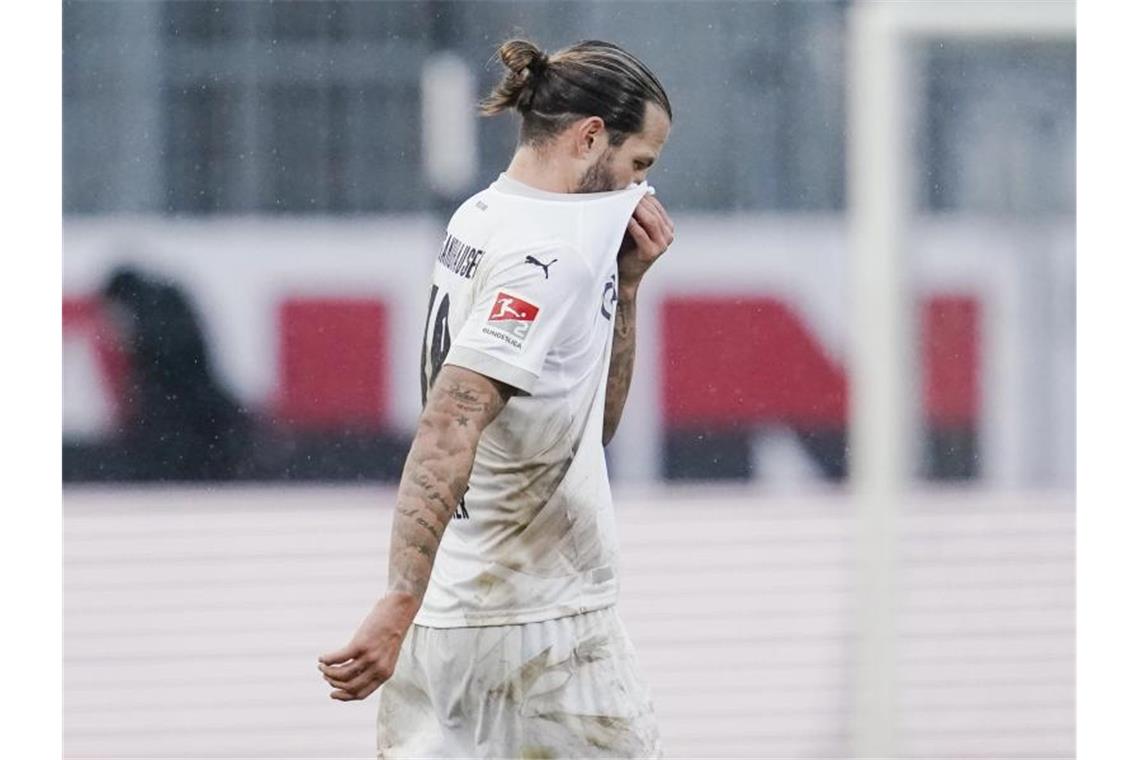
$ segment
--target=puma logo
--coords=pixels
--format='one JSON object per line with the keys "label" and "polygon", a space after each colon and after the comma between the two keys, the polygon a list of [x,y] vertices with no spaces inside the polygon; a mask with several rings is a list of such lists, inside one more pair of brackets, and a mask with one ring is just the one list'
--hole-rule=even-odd
{"label": "puma logo", "polygon": [[545,275],[545,279],[549,279],[549,267],[559,260],[555,259],[550,262],[545,264],[540,261],[531,255],[527,255],[525,261],[527,263],[535,265],[542,268]]}

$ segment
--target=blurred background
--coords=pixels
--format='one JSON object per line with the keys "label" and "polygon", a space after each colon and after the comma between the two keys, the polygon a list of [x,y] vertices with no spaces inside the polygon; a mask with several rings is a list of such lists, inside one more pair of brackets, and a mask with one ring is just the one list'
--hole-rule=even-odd
{"label": "blurred background", "polygon": [[[1073,753],[1073,491],[1075,475],[1075,37],[1017,19],[1069,13],[1069,3],[965,3],[941,22],[937,2],[107,2],[63,2],[63,459],[65,534],[65,747],[69,756],[369,756],[374,705],[330,704],[314,658],[345,640],[384,584],[389,509],[420,406],[418,361],[431,265],[451,210],[507,167],[518,131],[514,118],[478,119],[474,104],[501,77],[497,43],[522,34],[550,51],[589,37],[617,42],[642,59],[664,82],[675,111],[672,137],[649,179],[677,223],[678,239],[641,291],[637,369],[626,413],[608,453],[625,554],[622,610],[653,689],[671,757],[849,757],[868,745],[901,757],[1070,757]],[[889,101],[907,117],[894,153],[906,181],[899,251],[906,393],[899,400],[905,447],[888,506],[898,522],[866,522],[868,498],[854,472],[858,304],[853,172],[876,172],[857,152],[851,126],[860,89],[852,39],[860,13],[890,15],[906,78]],[[891,548],[890,583],[867,590],[860,563],[867,525],[880,526]],[[890,597],[889,611],[867,624],[868,600]],[[859,641],[886,642],[870,666]]]}

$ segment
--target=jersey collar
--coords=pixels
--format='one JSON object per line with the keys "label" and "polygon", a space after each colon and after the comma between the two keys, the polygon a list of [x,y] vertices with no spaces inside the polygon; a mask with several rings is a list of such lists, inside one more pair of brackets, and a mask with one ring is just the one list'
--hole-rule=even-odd
{"label": "jersey collar", "polygon": [[578,202],[597,199],[609,198],[621,195],[637,188],[652,190],[645,183],[633,184],[626,188],[613,191],[586,193],[556,193],[535,188],[501,173],[496,181],[492,184],[492,188],[506,194],[523,196],[542,200]]}

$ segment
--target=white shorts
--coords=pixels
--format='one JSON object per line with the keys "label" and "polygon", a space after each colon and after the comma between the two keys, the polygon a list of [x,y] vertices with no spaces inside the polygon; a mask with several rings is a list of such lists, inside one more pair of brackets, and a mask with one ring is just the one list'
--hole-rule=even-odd
{"label": "white shorts", "polygon": [[404,642],[394,675],[380,688],[378,723],[378,758],[660,758],[661,752],[657,723],[647,688],[638,671],[632,644],[613,607],[545,621],[515,625],[434,629],[415,624]]}

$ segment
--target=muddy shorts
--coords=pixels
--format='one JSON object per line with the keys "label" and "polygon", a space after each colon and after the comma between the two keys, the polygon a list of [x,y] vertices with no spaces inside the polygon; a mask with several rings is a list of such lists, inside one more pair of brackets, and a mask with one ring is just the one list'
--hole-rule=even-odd
{"label": "muddy shorts", "polygon": [[379,691],[378,758],[660,758],[661,752],[657,723],[647,688],[638,671],[632,644],[613,607],[601,610],[528,624],[458,628],[432,628],[415,625],[405,639],[394,675]]}

